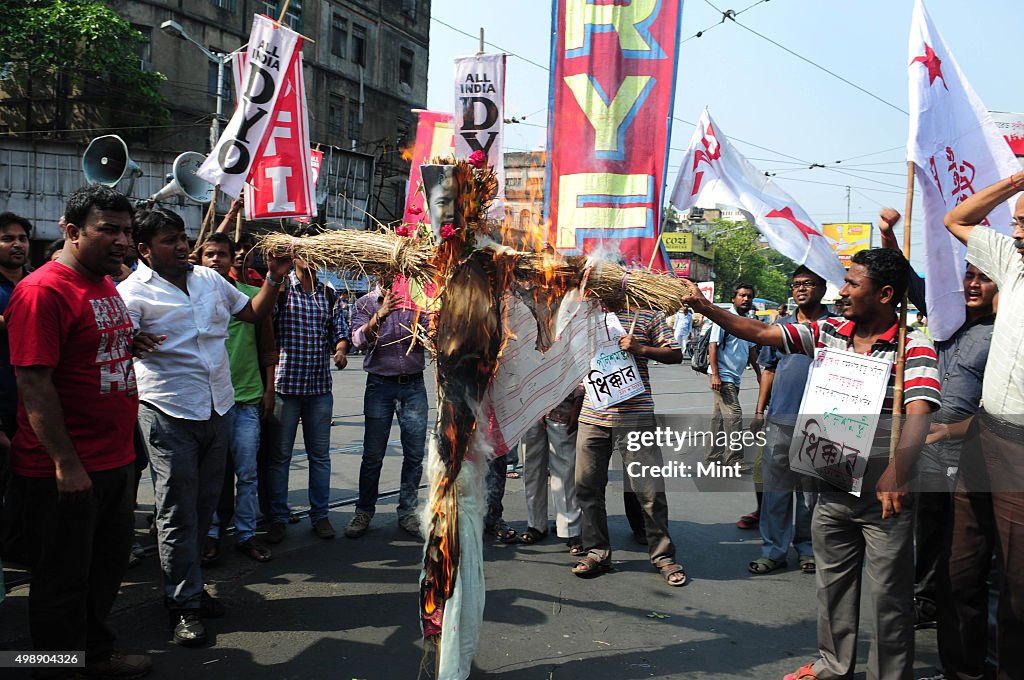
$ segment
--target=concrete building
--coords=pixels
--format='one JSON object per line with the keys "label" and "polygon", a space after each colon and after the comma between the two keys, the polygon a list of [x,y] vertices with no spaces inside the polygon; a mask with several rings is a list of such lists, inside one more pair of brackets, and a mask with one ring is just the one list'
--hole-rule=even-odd
{"label": "concrete building", "polygon": [[[384,223],[401,217],[409,163],[401,159],[400,150],[414,135],[415,117],[411,110],[426,105],[431,0],[290,0],[285,23],[309,38],[303,48],[311,143],[326,152],[317,197],[322,200],[320,221],[331,226],[365,228],[369,222],[363,211]],[[77,163],[89,140],[99,134],[120,134],[128,143],[131,157],[145,157],[160,186],[174,156],[188,150],[206,153],[210,148],[210,123],[218,102],[218,64],[174,30],[160,30],[165,22],[175,21],[191,38],[214,53],[223,54],[238,49],[246,42],[255,12],[278,18],[279,0],[105,0],[106,4],[147,38],[138,53],[141,66],[165,74],[166,80],[160,88],[171,116],[165,128],[94,130],[105,125],[94,109],[87,109],[83,94],[81,111],[92,111],[91,116],[71,115],[70,131],[44,138],[35,133],[19,141],[19,122],[7,88],[0,86],[0,122],[19,144],[13,145],[0,137],[0,154],[7,153],[23,170],[10,175],[32,174],[32,167],[51,167],[72,174],[66,178],[14,177],[4,188],[22,197],[22,204],[47,205],[45,214],[29,209],[28,216],[55,222],[54,208],[63,200],[58,194],[85,183]],[[231,116],[236,99],[229,67],[223,77],[222,124]],[[146,197],[151,183],[137,182],[135,197]],[[43,96],[35,105],[44,120],[48,103]]]}
{"label": "concrete building", "polygon": [[504,159],[506,180],[505,187],[505,220],[504,229],[507,241],[513,246],[534,249],[543,244],[547,237],[546,228],[543,221],[546,168],[546,154],[542,151],[534,152],[505,152]]}

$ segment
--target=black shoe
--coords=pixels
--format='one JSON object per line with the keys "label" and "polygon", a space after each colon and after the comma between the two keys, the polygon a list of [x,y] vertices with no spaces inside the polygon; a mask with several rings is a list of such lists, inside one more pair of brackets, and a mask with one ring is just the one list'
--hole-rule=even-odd
{"label": "black shoe", "polygon": [[932,629],[936,628],[937,623],[936,618],[936,609],[935,605],[928,601],[915,598],[914,603],[915,617],[914,630]]}
{"label": "black shoe", "polygon": [[224,605],[217,599],[213,597],[204,589],[200,597],[200,602],[199,613],[202,618],[219,618],[224,616],[226,610]]}
{"label": "black shoe", "polygon": [[196,647],[205,645],[207,641],[206,631],[200,619],[200,611],[197,609],[173,610],[171,617],[173,628],[173,640],[176,644],[187,647]]}

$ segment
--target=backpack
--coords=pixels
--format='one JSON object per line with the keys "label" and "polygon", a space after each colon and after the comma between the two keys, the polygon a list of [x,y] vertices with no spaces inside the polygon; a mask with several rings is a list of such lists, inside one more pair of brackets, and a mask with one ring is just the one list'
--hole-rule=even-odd
{"label": "backpack", "polygon": [[[696,372],[707,375],[710,364],[710,346],[711,326],[708,331],[700,335],[694,347],[691,359],[691,368]],[[720,346],[724,346],[728,339],[728,334],[723,328],[723,333]]]}

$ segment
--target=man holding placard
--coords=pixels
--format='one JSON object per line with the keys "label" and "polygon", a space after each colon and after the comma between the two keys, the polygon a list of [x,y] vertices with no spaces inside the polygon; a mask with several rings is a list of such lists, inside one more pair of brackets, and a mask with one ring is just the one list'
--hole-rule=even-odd
{"label": "man holding placard", "polygon": [[[863,563],[871,588],[868,615],[873,621],[876,641],[869,656],[868,677],[899,678],[912,677],[914,656],[913,565],[913,504],[906,488],[928,431],[930,414],[939,404],[939,378],[936,354],[927,337],[912,331],[907,336],[903,405],[907,418],[893,459],[888,458],[888,433],[878,426],[871,457],[861,466],[860,495],[839,491],[821,492],[812,523],[813,548],[817,570],[819,659],[786,676],[787,680],[843,679],[854,674]],[[778,347],[784,353],[818,354],[824,348],[835,360],[850,357],[851,366],[867,361],[891,365],[897,357],[899,325],[895,311],[906,289],[911,267],[899,252],[873,248],[854,255],[841,292],[845,317],[805,323],[767,326],[754,319],[746,319],[720,309],[698,294],[682,300],[735,336],[763,345]],[[804,416],[811,413],[843,418],[851,405],[806,392],[800,409]],[[876,417],[891,414],[895,383],[892,371],[887,372]],[[857,458],[843,461],[857,468]]]}
{"label": "man holding placard", "polygon": [[[579,421],[576,451],[576,495],[582,514],[582,538],[585,554],[571,571],[585,579],[611,570],[611,548],[605,503],[608,470],[613,450],[618,448],[623,458],[623,470],[634,460],[646,466],[662,464],[659,448],[626,443],[628,434],[654,428],[654,407],[647,364],[649,359],[669,364],[681,363],[682,353],[663,314],[647,310],[626,312],[620,303],[616,310],[605,315],[609,340],[600,346],[591,363],[591,371],[583,380],[586,393]],[[668,508],[664,489],[650,478],[635,478],[630,481],[642,508],[651,562],[670,586],[683,586],[687,581],[682,566],[676,563],[676,551],[668,531]]]}

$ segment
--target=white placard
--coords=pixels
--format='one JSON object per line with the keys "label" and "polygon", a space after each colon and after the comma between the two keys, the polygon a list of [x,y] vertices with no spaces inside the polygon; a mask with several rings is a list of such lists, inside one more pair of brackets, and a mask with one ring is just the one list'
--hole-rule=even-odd
{"label": "white placard", "polygon": [[608,408],[643,393],[645,389],[636,361],[632,354],[619,348],[618,339],[627,334],[616,315],[608,312],[605,317],[609,338],[599,343],[590,363],[590,369],[584,381],[585,389],[593,408],[600,410]]}
{"label": "white placard", "polygon": [[859,497],[870,451],[886,394],[892,363],[883,359],[830,348],[819,348],[815,352],[804,391],[789,456],[791,470],[822,479]]}

